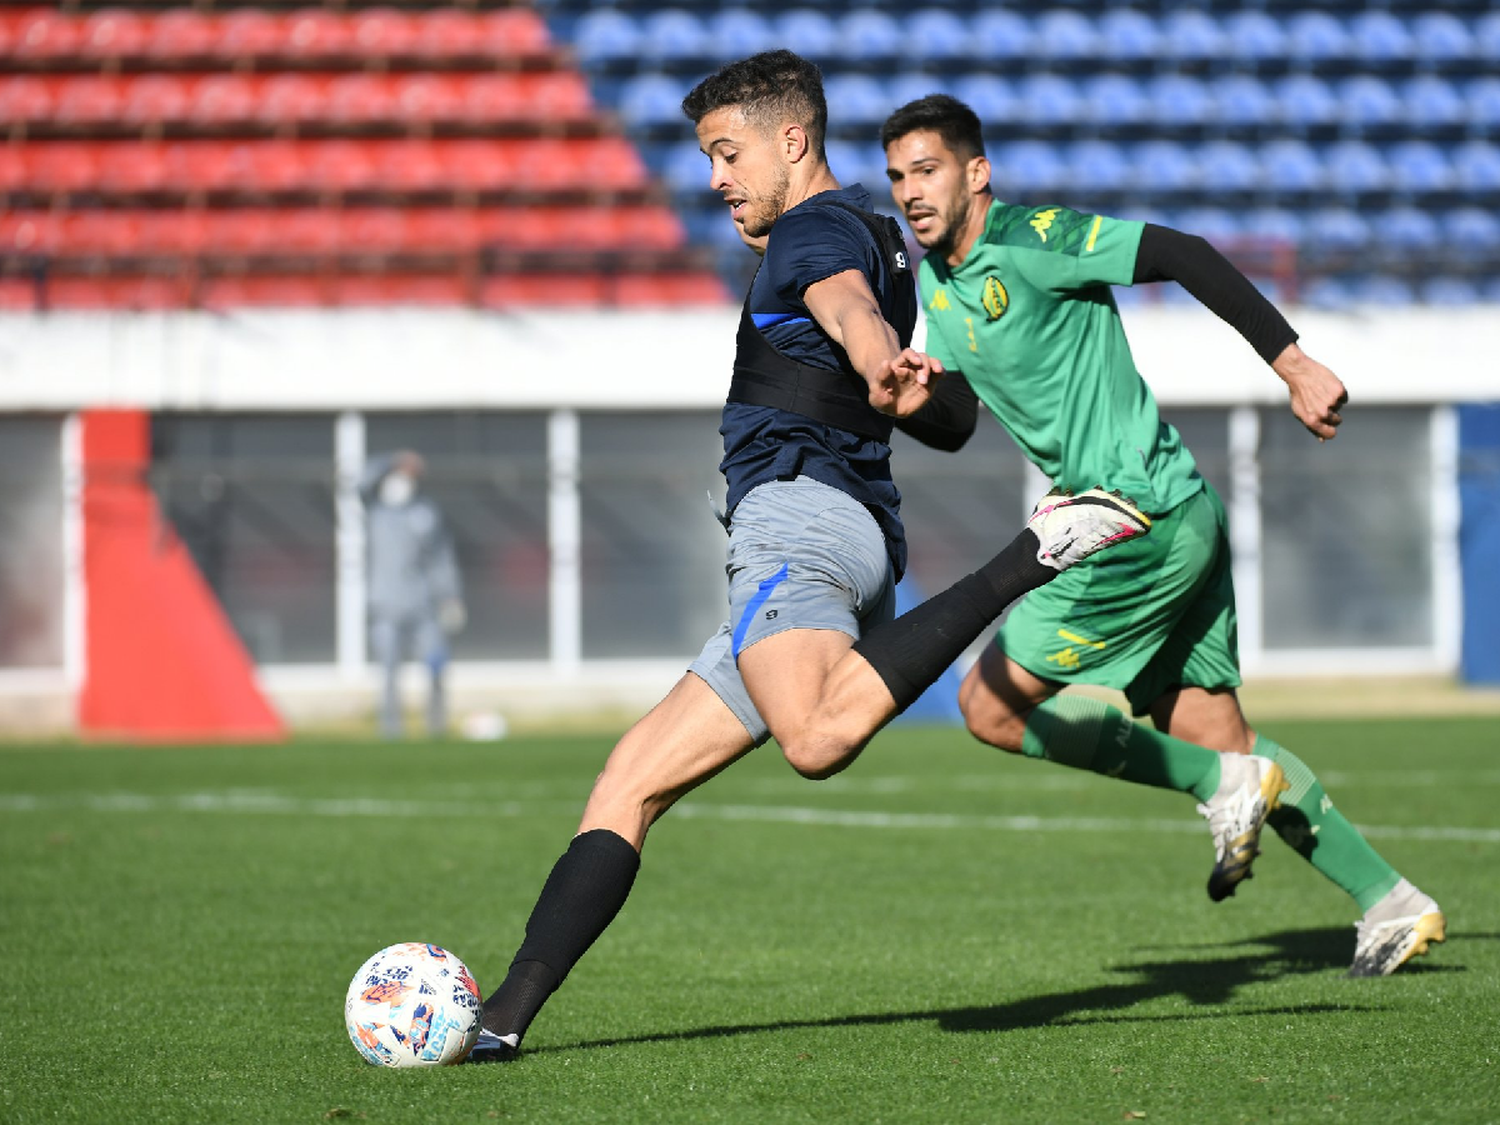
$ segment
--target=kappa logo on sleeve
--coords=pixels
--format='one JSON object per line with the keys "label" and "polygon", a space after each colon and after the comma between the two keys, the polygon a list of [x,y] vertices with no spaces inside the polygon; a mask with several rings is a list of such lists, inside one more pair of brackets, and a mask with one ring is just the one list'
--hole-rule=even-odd
{"label": "kappa logo on sleeve", "polygon": [[1041,211],[1034,215],[1029,224],[1037,233],[1041,241],[1045,243],[1048,239],[1048,232],[1061,209],[1055,207]]}

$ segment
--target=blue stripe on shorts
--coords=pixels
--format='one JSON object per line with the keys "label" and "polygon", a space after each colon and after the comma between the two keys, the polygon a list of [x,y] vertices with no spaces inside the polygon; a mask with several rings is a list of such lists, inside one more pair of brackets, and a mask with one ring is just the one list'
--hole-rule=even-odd
{"label": "blue stripe on shorts", "polygon": [[756,594],[751,598],[734,630],[732,640],[732,652],[735,658],[739,656],[743,639],[754,616],[775,590],[788,577],[788,563],[783,563],[780,569],[772,576],[760,582]]}

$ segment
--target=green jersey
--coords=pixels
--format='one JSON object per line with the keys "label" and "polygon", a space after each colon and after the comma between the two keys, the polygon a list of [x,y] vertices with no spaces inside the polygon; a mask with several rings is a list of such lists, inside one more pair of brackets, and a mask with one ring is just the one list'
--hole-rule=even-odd
{"label": "green jersey", "polygon": [[990,206],[984,233],[956,268],[929,254],[920,265],[919,278],[927,322],[927,351],[951,370],[961,370],[977,394],[1031,460],[1058,485],[1078,491],[1099,485],[1122,491],[1149,513],[1166,512],[1202,489],[1195,462],[1172,427],[1161,421],[1154,397],[1135,367],[1109,284],[1131,285],[1143,224],[1080,213],[1056,206],[1022,207],[995,201]]}

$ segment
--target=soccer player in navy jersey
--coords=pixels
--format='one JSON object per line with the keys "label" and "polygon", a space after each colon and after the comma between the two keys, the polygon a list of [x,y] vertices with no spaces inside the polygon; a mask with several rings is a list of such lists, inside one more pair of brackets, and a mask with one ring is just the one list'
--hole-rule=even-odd
{"label": "soccer player in navy jersey", "polygon": [[710,162],[711,180],[748,245],[765,251],[741,315],[733,376],[721,423],[727,496],[729,618],[669,694],[617,742],[594,786],[575,837],[544,885],[505,981],[484,1003],[483,1033],[470,1059],[497,1062],[513,1057],[536,1012],[621,908],[632,886],[648,829],[677,799],[774,735],[793,768],[809,778],[825,778],[846,766],[881,727],[920,695],[1011,601],[1101,548],[1145,534],[1150,524],[1131,504],[1097,490],[1047,498],[1013,542],[985,566],[921,606],[893,621],[894,589],[907,555],[887,445],[893,423],[930,445],[955,451],[973,431],[977,404],[966,382],[940,379],[941,367],[908,346],[916,317],[916,291],[904,241],[894,220],[875,214],[862,186],[840,187],[823,156],[826,109],[818,68],[788,51],[772,51],[730,64],[700,83],[682,103]]}

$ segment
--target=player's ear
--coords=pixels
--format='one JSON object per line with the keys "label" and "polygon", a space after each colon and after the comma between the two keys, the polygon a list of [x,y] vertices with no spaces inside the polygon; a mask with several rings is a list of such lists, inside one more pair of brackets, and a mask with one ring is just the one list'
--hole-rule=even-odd
{"label": "player's ear", "polygon": [[800,124],[788,123],[782,126],[782,136],[783,150],[788,162],[794,164],[800,162],[810,151],[809,139],[805,129]]}
{"label": "player's ear", "polygon": [[969,161],[966,170],[967,186],[972,194],[978,194],[987,189],[991,181],[992,170],[988,157],[982,154],[974,157]]}

